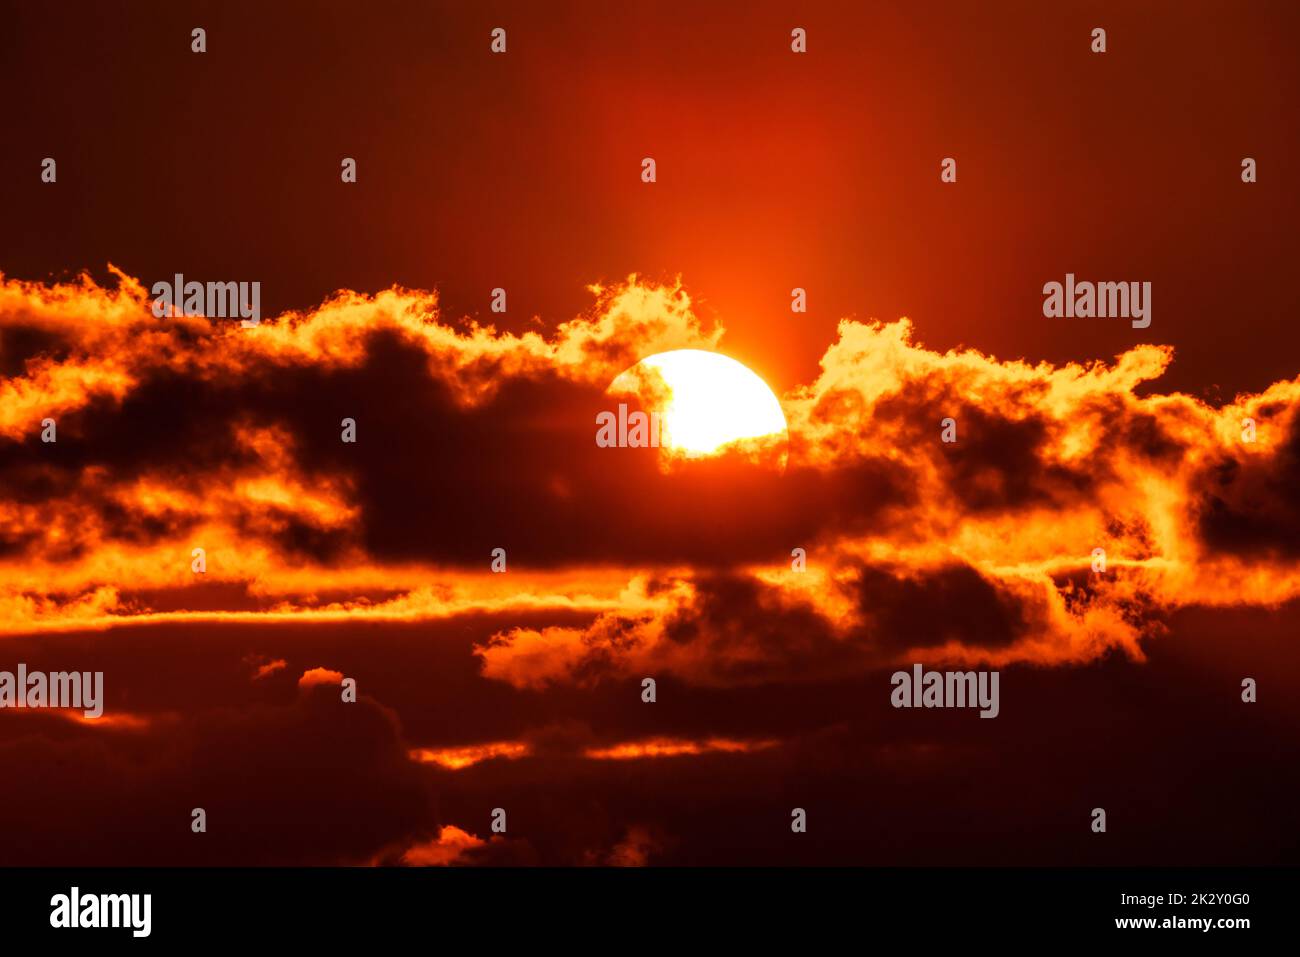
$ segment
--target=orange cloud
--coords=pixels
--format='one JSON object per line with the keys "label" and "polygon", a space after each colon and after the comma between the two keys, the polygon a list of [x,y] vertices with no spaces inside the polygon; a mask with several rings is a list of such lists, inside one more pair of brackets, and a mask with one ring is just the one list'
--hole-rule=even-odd
{"label": "orange cloud", "polygon": [[67,720],[82,726],[115,731],[142,731],[150,729],[159,720],[176,720],[174,715],[149,716],[117,711],[103,714],[96,718],[87,716],[83,712],[72,709],[56,709],[54,713]]}
{"label": "orange cloud", "polygon": [[340,685],[344,678],[342,673],[321,667],[306,670],[298,681],[299,688],[306,688],[321,685]]}
{"label": "orange cloud", "polygon": [[526,756],[531,753],[531,749],[527,743],[516,741],[501,741],[460,747],[432,749],[428,748],[416,749],[411,752],[411,758],[416,761],[437,764],[449,770],[461,770],[483,761],[498,758],[514,759]]}
{"label": "orange cloud", "polygon": [[700,740],[666,737],[660,737],[624,742],[606,747],[590,748],[585,751],[585,757],[597,760],[636,760],[650,758],[691,756],[717,752],[728,753],[745,753],[764,750],[776,746],[778,742],[772,739],[754,740],[750,741],[717,737]]}
{"label": "orange cloud", "polygon": [[[443,317],[435,294],[395,288],[370,296],[343,291],[315,309],[270,318],[254,329],[199,316],[154,318],[142,283],[116,271],[115,289],[82,279],[52,286],[0,279],[0,330],[20,329],[39,345],[6,360],[20,371],[0,384],[0,633],[16,634],[174,621],[413,621],[485,613],[572,617],[504,629],[479,644],[484,674],[524,688],[664,671],[701,683],[733,684],[883,665],[921,654],[958,661],[1074,663],[1117,650],[1138,660],[1167,613],[1189,604],[1275,606],[1300,595],[1300,377],[1220,405],[1152,388],[1174,357],[1168,346],[1138,345],[1108,363],[1036,364],[920,345],[910,322],[841,322],[816,378],[781,398],[789,427],[788,470],[775,479],[727,461],[666,472],[632,457],[592,457],[590,408],[615,376],[646,354],[679,347],[716,348],[724,330],[703,328],[681,286],[629,282],[594,289],[593,310],[545,332],[512,333]],[[338,408],[316,409],[340,394],[367,410],[356,446],[340,441]],[[487,551],[509,537],[510,574],[490,574]],[[785,564],[794,546],[808,553],[804,573]],[[58,443],[41,442],[44,419],[57,421]],[[407,434],[432,413],[440,418],[414,441]],[[456,442],[428,457],[423,441]],[[395,375],[406,376],[396,397],[383,392]]]}
{"label": "orange cloud", "polygon": [[259,665],[254,675],[254,680],[262,679],[287,667],[287,662],[283,659],[277,659]]}
{"label": "orange cloud", "polygon": [[[1136,346],[1111,365],[1004,362],[970,350],[936,353],[914,343],[907,320],[891,324],[844,321],[815,381],[784,398],[791,429],[791,468],[832,475],[874,470],[905,475],[906,492],[846,520],[804,543],[810,568],[800,575],[781,565],[735,568],[725,595],[714,586],[702,599],[700,577],[692,572],[657,579],[658,608],[604,612],[588,627],[518,628],[479,646],[485,674],[521,687],[668,671],[704,684],[768,680],[801,670],[809,660],[871,667],[925,656],[959,662],[1077,664],[1116,648],[1140,661],[1143,639],[1161,632],[1161,614],[1191,604],[1276,606],[1300,594],[1300,551],[1288,538],[1300,525],[1300,499],[1292,482],[1300,476],[1300,378],[1216,408],[1186,395],[1137,395],[1136,388],[1161,374],[1173,357],[1168,347]],[[958,620],[987,612],[991,620],[955,630],[924,612],[925,602],[947,599],[976,605],[946,609]],[[910,621],[895,614],[895,594],[921,612]],[[951,418],[956,441],[944,443],[940,430]],[[1104,571],[1094,571],[1096,549],[1104,552]]]}
{"label": "orange cloud", "polygon": [[406,849],[401,856],[401,862],[411,866],[446,866],[456,863],[469,852],[476,848],[485,846],[487,842],[466,831],[452,825],[446,825],[440,831],[438,837],[421,844],[416,844]]}

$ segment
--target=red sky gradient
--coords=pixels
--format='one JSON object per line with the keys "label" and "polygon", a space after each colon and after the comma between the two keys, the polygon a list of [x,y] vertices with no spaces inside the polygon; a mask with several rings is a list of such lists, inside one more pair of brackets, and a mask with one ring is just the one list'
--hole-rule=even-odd
{"label": "red sky gradient", "polygon": [[[14,784],[0,797],[0,864],[1252,864],[1294,862],[1300,677],[1300,336],[1295,333],[1297,12],[1287,4],[947,4],[915,12],[900,4],[619,5],[260,4],[4,6],[0,77],[12,91],[0,176],[0,670],[103,670],[108,704],[98,722],[28,711],[0,711],[0,764]],[[718,349],[755,369],[782,400],[791,439],[784,471],[728,456],[666,468],[655,450],[597,448],[593,424],[613,377],[646,354],[679,347]],[[1001,670],[1001,715],[891,709],[889,673],[911,664]],[[262,282],[263,324],[151,315],[148,288],[174,275]],[[1043,317],[1041,287],[1065,277],[1152,282],[1153,323]],[[489,53],[491,27],[508,29],[508,53]],[[358,159],[358,183],[338,181],[343,156]],[[808,809],[808,834],[790,833],[792,807]],[[191,27],[207,28],[208,53],[190,53]],[[809,53],[790,53],[792,27],[807,28]],[[1089,52],[1092,27],[1108,29],[1108,53]],[[790,312],[791,288],[808,289],[808,314]],[[207,809],[209,833],[190,833],[191,808]],[[943,417],[958,419],[958,443],[938,441]],[[356,445],[338,441],[343,416],[358,421]],[[942,157],[958,159],[957,183],[939,182]],[[58,183],[39,181],[43,157],[58,159]],[[1242,678],[1259,680],[1259,703],[1241,702]],[[493,547],[507,548],[507,574],[488,570]],[[504,317],[487,308],[496,286],[509,291]],[[43,417],[58,420],[58,443],[40,442]],[[207,549],[208,572],[191,573],[191,548]],[[640,182],[643,156],[657,159],[658,182]],[[1240,181],[1244,156],[1258,160],[1259,182]],[[658,701],[640,701],[644,676],[658,680]],[[357,703],[339,700],[343,677],[357,681]],[[790,570],[793,547],[808,550],[807,572]],[[1099,805],[1109,832],[1088,829]]]}

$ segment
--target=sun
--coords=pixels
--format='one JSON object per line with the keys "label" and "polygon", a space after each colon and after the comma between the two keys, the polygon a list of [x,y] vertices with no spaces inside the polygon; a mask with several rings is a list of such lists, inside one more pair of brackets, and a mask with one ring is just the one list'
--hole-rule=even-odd
{"label": "sun", "polygon": [[619,375],[610,386],[609,392],[638,395],[650,410],[660,412],[663,446],[688,457],[701,457],[715,454],[731,443],[785,437],[787,423],[779,401],[767,384],[745,365],[723,354],[694,349],[681,349],[650,355]]}

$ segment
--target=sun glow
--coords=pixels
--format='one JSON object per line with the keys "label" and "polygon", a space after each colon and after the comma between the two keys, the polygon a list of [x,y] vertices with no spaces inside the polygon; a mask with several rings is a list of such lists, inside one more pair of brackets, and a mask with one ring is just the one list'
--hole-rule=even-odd
{"label": "sun glow", "polygon": [[784,436],[788,425],[776,396],[763,380],[740,362],[718,353],[689,349],[652,354],[618,376],[611,385],[610,392],[637,394],[662,416],[662,445],[692,457],[714,454],[727,444],[743,440]]}

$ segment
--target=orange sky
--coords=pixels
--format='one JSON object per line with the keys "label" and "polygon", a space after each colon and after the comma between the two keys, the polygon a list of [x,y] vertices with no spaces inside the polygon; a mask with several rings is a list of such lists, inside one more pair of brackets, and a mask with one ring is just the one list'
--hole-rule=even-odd
{"label": "orange sky", "polygon": [[[416,6],[370,11],[229,3],[203,10],[211,52],[190,54],[188,11],[87,9],[74,30],[54,10],[17,10],[0,77],[43,93],[16,105],[0,167],[7,227],[0,243],[0,666],[105,671],[105,718],[0,712],[0,766],[50,768],[0,799],[0,855],[14,863],[995,863],[1274,862],[1300,724],[1282,704],[1300,690],[1293,626],[1300,593],[1300,342],[1293,329],[1296,126],[1280,121],[1295,83],[1293,12],[1279,5],[1105,8],[1111,52],[1088,53],[1091,8],[1010,3],[995,29],[975,7],[953,2],[922,18],[891,6],[825,5],[803,15],[810,53],[789,53],[790,11],[773,3],[697,10]],[[592,440],[611,380],[642,357],[680,347],[723,351],[771,384],[790,428],[780,465],[736,454],[669,464],[658,449],[601,448]],[[891,710],[889,672],[914,663],[1004,670],[999,720]],[[1040,290],[1065,275],[1154,283],[1153,324],[1044,318]],[[175,275],[263,282],[262,324],[151,314],[149,287]],[[1101,850],[1061,824],[1104,799],[1133,826]],[[191,807],[206,806],[226,836],[199,847],[185,839]],[[809,841],[790,843],[789,808],[813,808]],[[493,60],[484,39],[498,20],[510,27],[509,54]],[[358,157],[358,184],[338,182],[339,157]],[[1258,706],[1239,702],[1242,677],[1261,679]],[[38,161],[59,157],[58,183],[40,184]],[[957,183],[939,183],[939,158],[958,157]],[[1259,157],[1259,183],[1239,181],[1244,155]],[[504,316],[487,310],[495,286],[510,293]],[[794,286],[808,289],[809,313],[790,312]],[[659,182],[639,182],[645,155],[657,158]],[[495,807],[511,812],[505,835],[489,830]]]}

